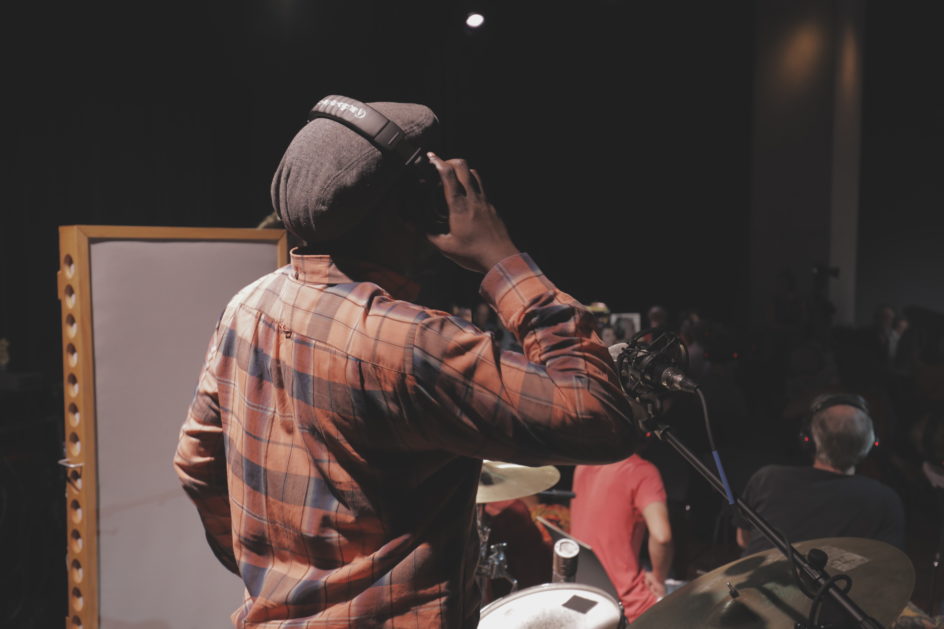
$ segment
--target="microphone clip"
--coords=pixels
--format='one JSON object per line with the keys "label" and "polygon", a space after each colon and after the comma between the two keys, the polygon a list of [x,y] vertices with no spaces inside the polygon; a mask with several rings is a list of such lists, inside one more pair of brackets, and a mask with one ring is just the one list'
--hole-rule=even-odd
{"label": "microphone clip", "polygon": [[671,332],[658,329],[646,329],[637,333],[627,342],[611,346],[609,350],[616,366],[620,384],[631,404],[638,423],[647,429],[652,429],[652,420],[662,414],[664,401],[669,393],[674,391],[694,393],[698,385],[685,374],[688,364],[688,352],[683,342]]}

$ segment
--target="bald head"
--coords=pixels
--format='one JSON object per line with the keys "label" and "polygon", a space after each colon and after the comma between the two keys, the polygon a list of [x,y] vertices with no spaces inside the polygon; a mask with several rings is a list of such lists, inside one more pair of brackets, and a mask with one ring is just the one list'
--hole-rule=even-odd
{"label": "bald head", "polygon": [[841,472],[851,473],[855,467],[868,453],[875,439],[873,424],[869,415],[857,407],[847,404],[836,404],[814,413],[811,419],[811,431],[816,450],[815,457],[817,461]]}

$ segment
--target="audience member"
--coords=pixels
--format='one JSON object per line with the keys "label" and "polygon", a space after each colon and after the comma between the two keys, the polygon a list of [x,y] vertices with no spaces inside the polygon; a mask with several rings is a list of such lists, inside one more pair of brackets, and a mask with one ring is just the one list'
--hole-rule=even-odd
{"label": "audience member", "polygon": [[459,304],[453,306],[452,310],[452,314],[461,318],[467,321],[471,322],[473,321],[472,312],[471,308],[465,305],[457,305]]}
{"label": "audience member", "polygon": [[617,335],[616,330],[613,325],[606,324],[600,328],[600,336],[603,344],[609,347],[617,343],[619,339]]}
{"label": "audience member", "polygon": [[[575,466],[573,490],[576,495],[571,504],[571,535],[592,547],[603,565],[621,600],[626,618],[631,622],[665,595],[673,551],[672,532],[669,522],[665,491],[659,471],[653,464],[635,454],[622,461],[602,466]],[[650,570],[644,569],[641,559],[642,543],[647,538]]]}
{"label": "audience member", "polygon": [[486,302],[478,302],[472,312],[472,321],[480,330],[487,331],[497,331],[498,327],[495,323],[493,312]]}
{"label": "audience member", "polygon": [[481,330],[492,333],[502,350],[521,351],[521,347],[514,338],[514,337],[502,324],[488,304],[484,302],[478,302],[472,312],[472,322]]}
{"label": "audience member", "polygon": [[888,363],[893,351],[891,347],[895,321],[898,315],[895,310],[891,305],[883,304],[876,308],[873,317],[873,328],[872,328],[874,347],[877,354],[885,365]]}
{"label": "audience member", "polygon": [[[904,548],[904,511],[901,499],[892,489],[874,479],[855,474],[856,467],[866,456],[873,444],[874,430],[865,400],[858,396],[832,394],[818,397],[811,406],[810,432],[814,451],[813,465],[804,467],[771,465],[760,468],[751,478],[741,497],[750,507],[791,542],[828,537],[861,537],[875,539]],[[738,518],[737,540],[745,555],[773,547],[767,539],[751,529],[744,519]]]}
{"label": "audience member", "polygon": [[888,354],[889,360],[893,362],[897,352],[897,347],[901,337],[908,327],[908,319],[901,315],[897,315],[895,318],[889,333],[889,350]]}
{"label": "audience member", "polygon": [[611,312],[607,304],[601,301],[595,301],[587,305],[587,309],[594,315],[598,330],[609,323]]}
{"label": "audience member", "polygon": [[659,305],[653,305],[647,313],[648,329],[659,329],[668,326],[668,314],[665,308]]}
{"label": "audience member", "polygon": [[812,287],[806,310],[808,315],[806,336],[824,344],[828,344],[833,327],[837,308],[830,298],[830,280],[838,277],[839,268],[825,265],[815,265],[813,268]]}
{"label": "audience member", "polygon": [[627,341],[633,337],[637,332],[637,326],[634,319],[629,316],[616,316],[612,322],[616,332],[617,339],[620,341]]}
{"label": "audience member", "polygon": [[679,332],[679,337],[685,346],[688,357],[688,375],[697,380],[703,371],[705,358],[704,353],[704,333],[705,323],[699,318],[694,319],[686,317],[682,319]]}

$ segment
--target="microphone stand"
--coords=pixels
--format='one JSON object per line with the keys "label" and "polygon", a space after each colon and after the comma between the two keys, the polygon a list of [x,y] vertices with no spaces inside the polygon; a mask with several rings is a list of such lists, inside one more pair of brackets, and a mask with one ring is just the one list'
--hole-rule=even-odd
{"label": "microphone stand", "polygon": [[[939,611],[938,606],[935,601],[936,584],[938,572],[944,556],[944,522],[941,522],[938,545],[932,559],[929,589],[928,610],[928,614],[933,617],[937,615]],[[944,488],[935,486],[934,490],[937,496],[940,517],[944,520]]]}
{"label": "microphone stand", "polygon": [[[846,595],[852,584],[851,578],[843,573],[832,577],[824,571],[829,557],[821,549],[811,549],[804,558],[788,540],[739,498],[735,499],[723,477],[723,468],[712,443],[712,448],[720,476],[709,468],[675,436],[669,427],[655,420],[661,413],[662,399],[656,391],[660,389],[698,393],[705,413],[706,427],[709,431],[707,405],[696,383],[688,379],[680,368],[688,362],[686,346],[671,333],[663,330],[642,330],[628,342],[610,346],[609,351],[617,369],[621,386],[632,409],[635,421],[644,432],[650,432],[673,448],[693,467],[731,504],[737,506],[744,518],[788,559],[797,587],[813,601],[806,623],[797,623],[797,629],[852,629],[856,628],[881,629],[881,625]],[[836,605],[828,609],[828,626],[819,621],[826,598]],[[835,618],[838,613],[846,612],[844,618]]]}
{"label": "microphone stand", "polygon": [[[862,627],[870,629],[882,629],[882,625],[867,615],[847,594],[850,584],[845,591],[838,586],[836,577],[830,577],[824,570],[827,560],[826,554],[813,548],[806,558],[766,521],[738,497],[735,502],[742,515],[775,547],[793,564],[799,587],[804,594],[814,599],[814,605],[826,594],[847,613],[854,624],[843,627]],[[650,432],[673,448],[690,464],[727,500],[725,485],[716,473],[709,468],[689,449],[679,440],[669,427],[655,421],[656,410],[659,406],[659,400],[645,400],[645,406],[628,396],[635,412],[643,414],[643,418],[637,420],[644,431]],[[803,582],[803,578],[814,584],[816,594],[810,594]],[[820,629],[820,626],[797,623],[798,629]]]}

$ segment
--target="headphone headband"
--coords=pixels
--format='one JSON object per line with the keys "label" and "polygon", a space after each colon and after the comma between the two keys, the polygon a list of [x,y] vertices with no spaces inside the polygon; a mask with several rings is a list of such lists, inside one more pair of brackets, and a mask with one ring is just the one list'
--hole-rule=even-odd
{"label": "headphone headband", "polygon": [[405,166],[414,165],[420,157],[421,149],[413,144],[399,126],[374,108],[358,100],[338,95],[330,95],[320,100],[311,110],[308,117],[309,122],[317,118],[327,118],[343,124],[358,133],[383,152],[392,154],[400,158]]}
{"label": "headphone headband", "polygon": [[821,396],[813,401],[810,410],[810,417],[828,408],[839,405],[848,405],[857,408],[866,414],[870,416],[870,412],[866,400],[860,395],[848,393],[839,393]]}

